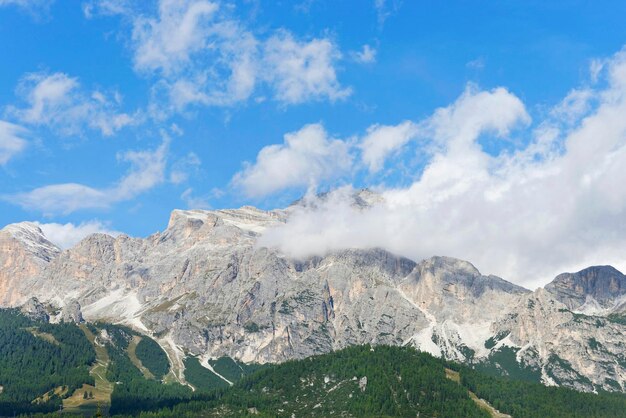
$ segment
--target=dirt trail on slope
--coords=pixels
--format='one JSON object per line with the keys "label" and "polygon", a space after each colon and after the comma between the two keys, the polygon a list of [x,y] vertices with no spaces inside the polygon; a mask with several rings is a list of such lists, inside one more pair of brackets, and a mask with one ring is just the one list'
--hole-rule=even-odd
{"label": "dirt trail on slope", "polygon": [[[512,418],[512,416],[507,414],[503,414],[493,407],[490,403],[483,399],[479,398],[476,394],[469,390],[468,389],[468,393],[471,399],[482,409],[486,411],[490,414],[492,418]],[[447,378],[461,385],[460,373],[447,368],[446,368],[445,373]]]}

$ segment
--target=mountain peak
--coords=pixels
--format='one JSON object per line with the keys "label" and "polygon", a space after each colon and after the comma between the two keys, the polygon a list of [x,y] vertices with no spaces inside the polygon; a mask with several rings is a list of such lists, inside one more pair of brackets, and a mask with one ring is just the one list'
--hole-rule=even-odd
{"label": "mountain peak", "polygon": [[545,286],[545,289],[553,294],[560,301],[566,304],[569,309],[577,309],[584,305],[595,305],[595,302],[603,308],[612,308],[619,297],[626,293],[626,276],[612,266],[606,265],[602,266],[592,266],[575,273],[563,273],[557,276],[552,282]]}
{"label": "mountain peak", "polygon": [[432,256],[422,262],[424,266],[429,268],[446,270],[461,273],[461,272],[469,276],[479,276],[480,272],[474,265],[467,261],[447,256]]}
{"label": "mountain peak", "polygon": [[49,261],[61,252],[60,248],[48,240],[38,224],[31,222],[21,222],[7,225],[0,232],[4,232],[17,241],[27,250],[38,257],[47,261]]}

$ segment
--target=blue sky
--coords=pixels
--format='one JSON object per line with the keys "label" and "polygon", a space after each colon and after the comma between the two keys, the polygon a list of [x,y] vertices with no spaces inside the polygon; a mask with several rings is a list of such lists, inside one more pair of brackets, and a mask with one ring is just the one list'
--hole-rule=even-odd
{"label": "blue sky", "polygon": [[[56,226],[57,241],[67,246],[86,233],[104,229],[144,237],[166,226],[169,214],[174,208],[226,208],[250,204],[266,209],[285,206],[311,189],[324,190],[345,187],[369,187],[393,195],[423,187],[424,171],[448,152],[455,139],[436,129],[443,113],[467,106],[477,112],[491,112],[494,119],[483,119],[473,141],[490,160],[490,171],[517,152],[528,151],[548,125],[561,129],[553,148],[564,158],[570,135],[597,111],[617,84],[612,68],[618,66],[626,37],[625,2],[478,1],[420,2],[384,0],[360,1],[260,1],[224,2],[204,0],[139,2],[112,0],[73,2],[45,0],[0,0],[0,224],[29,220]],[[468,242],[446,242],[421,252],[450,250],[451,255],[473,255],[457,250]],[[459,186],[459,178],[441,185],[440,190]],[[540,162],[553,161],[543,153],[532,158]],[[532,239],[520,237],[520,245],[532,246]],[[400,244],[397,251],[418,257],[410,251]],[[541,218],[541,214],[529,213],[523,219]],[[574,202],[573,212],[587,211]],[[479,189],[489,196],[489,188],[483,184]],[[572,263],[561,259],[549,266]],[[621,213],[621,202],[610,214]],[[480,225],[495,230],[504,225]],[[412,205],[408,217],[420,208]],[[601,210],[597,219],[610,216]]]}

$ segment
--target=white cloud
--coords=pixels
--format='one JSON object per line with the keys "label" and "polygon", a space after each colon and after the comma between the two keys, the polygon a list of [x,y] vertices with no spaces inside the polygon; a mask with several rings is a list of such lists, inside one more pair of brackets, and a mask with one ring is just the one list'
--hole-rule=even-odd
{"label": "white cloud", "polygon": [[160,69],[167,74],[178,71],[180,67],[189,62],[191,55],[208,47],[212,19],[218,8],[218,4],[207,1],[190,1],[162,0],[159,4],[158,18],[154,18],[139,16],[134,23],[132,36],[136,47],[135,56],[135,66],[139,71]]}
{"label": "white cloud", "polygon": [[190,174],[197,172],[201,164],[201,161],[197,154],[190,152],[185,157],[180,159],[173,164],[170,174],[169,181],[174,184],[179,184],[183,183],[188,180]]}
{"label": "white cloud", "polygon": [[364,44],[361,51],[357,51],[352,53],[353,58],[357,62],[366,64],[368,63],[372,63],[376,61],[377,50],[373,48],[370,45]]}
{"label": "white cloud", "polygon": [[312,124],[304,127],[298,131],[286,134],[284,138],[284,144],[266,146],[260,151],[254,164],[248,165],[233,178],[233,184],[250,197],[261,197],[287,188],[316,185],[320,181],[331,180],[349,171],[352,165],[352,157],[349,151],[349,146],[346,142],[331,138],[320,124]]}
{"label": "white cloud", "polygon": [[556,106],[552,110],[555,119],[570,123],[580,119],[583,116],[591,109],[591,105],[590,101],[594,99],[594,94],[592,90],[588,88],[584,88],[571,90],[565,98]]}
{"label": "white cloud", "polygon": [[167,138],[156,150],[130,151],[118,155],[118,160],[130,163],[131,169],[113,188],[109,190],[112,196],[112,202],[127,200],[150,189],[163,182],[165,178],[165,173],[169,143]]}
{"label": "white cloud", "polygon": [[34,222],[41,228],[48,240],[63,249],[70,248],[89,235],[96,233],[100,233],[115,236],[120,235],[122,232],[112,230],[98,220],[90,220],[92,221],[83,222],[77,225],[70,223],[63,224],[55,223],[44,223]]}
{"label": "white cloud", "polygon": [[132,0],[92,0],[86,1],[82,4],[83,15],[88,19],[91,19],[100,16],[129,15],[132,14],[132,6],[130,2]]}
{"label": "white cloud", "polygon": [[430,135],[439,143],[445,144],[449,147],[460,147],[471,146],[479,135],[484,132],[491,132],[499,136],[506,136],[511,128],[520,122],[529,123],[530,119],[522,102],[515,96],[502,87],[487,91],[478,91],[476,86],[470,84],[456,102],[448,107],[437,109],[431,118],[424,123],[425,127],[430,131]]}
{"label": "white cloud", "polygon": [[4,196],[4,200],[18,205],[26,209],[39,211],[47,215],[60,213],[67,214],[84,209],[105,209],[118,202],[129,200],[164,182],[168,147],[169,142],[165,140],[155,151],[131,151],[117,155],[119,160],[130,163],[131,168],[117,183],[109,187],[100,189],[77,183],[66,183],[49,185],[37,188],[31,191]]}
{"label": "white cloud", "polygon": [[[528,138],[525,144],[517,143],[514,150],[493,155],[482,148],[479,139],[485,132],[510,139],[510,129],[527,126],[529,119],[520,100],[503,88],[480,92],[473,86],[450,106],[435,111],[431,117],[417,124],[426,131],[427,144],[423,149],[429,161],[411,186],[381,191],[385,202],[365,211],[356,211],[350,205],[349,190],[340,190],[325,201],[309,207],[297,209],[287,224],[265,234],[261,244],[275,246],[298,258],[344,248],[362,248],[381,247],[416,260],[433,255],[449,255],[472,261],[485,273],[492,273],[529,287],[544,284],[558,273],[596,264],[612,264],[621,269],[626,268],[626,187],[626,64],[626,48],[606,62],[602,87],[592,91],[584,112],[559,112],[560,102],[547,118],[521,131],[519,136]],[[578,115],[573,125],[566,119]]]}
{"label": "white cloud", "polygon": [[345,98],[352,92],[349,88],[342,88],[337,80],[334,64],[341,56],[339,52],[329,39],[314,39],[308,42],[300,42],[294,39],[290,33],[283,31],[271,37],[265,44],[264,53],[264,63],[268,71],[266,76],[274,86],[276,98],[280,101],[287,103],[299,103],[313,99],[327,98],[332,101]]}
{"label": "white cloud", "polygon": [[107,95],[100,91],[96,90],[89,92],[82,89],[77,78],[71,77],[63,73],[32,73],[24,76],[20,81],[16,90],[19,97],[28,105],[24,108],[18,108],[14,106],[7,107],[7,113],[26,124],[47,126],[63,135],[81,135],[85,129],[99,130],[104,136],[109,136],[126,126],[136,122],[133,116],[120,112],[121,98],[118,94]]}
{"label": "white cloud", "polygon": [[225,7],[221,8],[218,3],[204,0],[189,0],[185,1],[159,0],[156,14],[150,15],[134,9],[127,2],[111,0],[90,3],[85,9],[86,16],[91,17],[96,13],[107,14],[122,14],[131,21],[132,33],[130,44],[133,51],[134,68],[138,73],[154,78],[152,112],[155,117],[161,118],[175,112],[181,112],[189,105],[231,106],[248,100],[258,89],[269,88],[276,100],[286,104],[300,103],[304,101],[325,99],[336,100],[346,97],[351,90],[342,87],[337,79],[335,66],[341,55],[336,45],[328,38],[313,39],[309,41],[298,40],[290,33],[284,30],[271,33],[264,39],[254,34]]}
{"label": "white cloud", "polygon": [[362,160],[368,167],[370,172],[376,172],[381,169],[386,159],[390,154],[399,149],[409,141],[417,136],[419,132],[419,127],[414,123],[410,121],[406,121],[396,126],[374,125],[368,128],[367,133],[361,142],[360,147],[362,150]]}
{"label": "white cloud", "polygon": [[0,120],[0,166],[4,165],[12,158],[23,151],[27,145],[27,141],[23,138],[27,132],[27,130],[20,126],[4,121]]}

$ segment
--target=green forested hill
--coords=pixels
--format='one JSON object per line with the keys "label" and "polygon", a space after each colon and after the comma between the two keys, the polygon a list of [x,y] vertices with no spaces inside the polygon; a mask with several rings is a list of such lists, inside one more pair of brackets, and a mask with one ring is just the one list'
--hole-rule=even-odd
{"label": "green forested hill", "polygon": [[604,393],[592,394],[488,375],[477,369],[441,360],[407,347],[371,346],[355,346],[331,353],[277,365],[247,366],[226,358],[211,360],[208,364],[224,378],[217,377],[192,356],[186,359],[186,378],[196,390],[176,383],[165,384],[161,378],[171,369],[167,357],[155,341],[124,327],[107,324],[49,324],[32,321],[14,310],[0,310],[0,415],[44,413],[52,417],[62,404],[66,406],[64,413],[80,412],[92,417],[98,409],[106,415],[156,417],[208,417],[219,416],[296,417],[352,416],[489,417],[497,410],[515,417],[626,417],[626,395]]}
{"label": "green forested hill", "polygon": [[[582,393],[563,388],[548,387],[527,381],[519,381],[487,375],[462,365],[446,362],[408,347],[368,346],[356,346],[332,353],[268,367],[242,379],[232,387],[209,395],[205,395],[204,399],[180,404],[171,409],[142,413],[141,417],[184,417],[251,416],[270,417],[281,416],[314,417],[337,416],[372,417],[391,416],[450,417],[481,417],[498,416],[496,409],[501,413],[523,418],[596,417],[626,417],[626,395],[610,393]],[[470,395],[486,400],[494,409],[481,409],[486,403],[471,401]]]}
{"label": "green forested hill", "polygon": [[12,415],[16,412],[39,411],[49,411],[58,409],[61,404],[60,396],[71,392],[85,384],[93,384],[93,378],[89,373],[89,367],[95,360],[95,351],[81,330],[75,324],[62,324],[54,325],[34,322],[14,310],[0,310],[0,387],[0,416]]}

